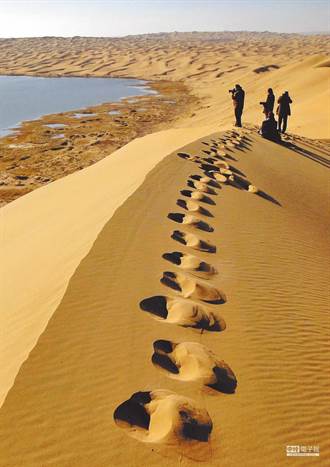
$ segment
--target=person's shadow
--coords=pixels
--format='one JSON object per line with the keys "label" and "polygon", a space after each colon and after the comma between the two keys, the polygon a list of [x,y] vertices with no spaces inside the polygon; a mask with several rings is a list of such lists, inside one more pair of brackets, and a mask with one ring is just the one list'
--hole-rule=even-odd
{"label": "person's shadow", "polygon": [[[301,147],[294,143],[282,140],[279,144],[297,153],[302,156],[307,158],[325,167],[330,168],[330,159],[327,159],[327,158],[320,155],[305,148]],[[329,158],[330,158],[330,152],[329,154]]]}

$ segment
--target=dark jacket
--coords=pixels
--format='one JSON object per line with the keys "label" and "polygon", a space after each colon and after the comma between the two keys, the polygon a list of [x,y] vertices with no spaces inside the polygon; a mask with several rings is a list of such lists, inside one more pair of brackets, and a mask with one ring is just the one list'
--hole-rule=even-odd
{"label": "dark jacket", "polygon": [[291,98],[290,98],[289,94],[285,93],[278,99],[278,105],[279,103],[277,110],[277,114],[281,116],[286,116],[291,115],[291,112],[290,105],[292,102]]}
{"label": "dark jacket", "polygon": [[244,104],[245,94],[244,90],[242,88],[234,91],[232,94],[233,103],[236,110],[243,111]]}
{"label": "dark jacket", "polygon": [[275,97],[273,93],[272,94],[268,93],[267,98],[265,104],[265,109],[270,112],[273,112],[274,107]]}
{"label": "dark jacket", "polygon": [[271,140],[276,141],[280,140],[280,135],[277,129],[277,123],[273,116],[272,118],[268,118],[262,122],[262,124],[260,132],[263,137]]}

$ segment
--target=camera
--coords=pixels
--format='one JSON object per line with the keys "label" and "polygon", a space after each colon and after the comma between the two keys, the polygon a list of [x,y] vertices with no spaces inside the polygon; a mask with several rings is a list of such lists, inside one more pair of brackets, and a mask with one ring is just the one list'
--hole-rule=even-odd
{"label": "camera", "polygon": [[227,92],[232,93],[233,93],[237,90],[234,89],[231,89]]}

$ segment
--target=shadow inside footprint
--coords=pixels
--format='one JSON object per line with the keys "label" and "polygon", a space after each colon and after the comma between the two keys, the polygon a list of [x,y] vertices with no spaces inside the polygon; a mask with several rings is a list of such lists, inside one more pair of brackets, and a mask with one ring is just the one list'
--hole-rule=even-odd
{"label": "shadow inside footprint", "polygon": [[182,288],[181,287],[178,283],[176,279],[176,274],[172,272],[168,271],[164,273],[163,276],[160,280],[162,284],[180,292],[182,292]]}
{"label": "shadow inside footprint", "polygon": [[159,366],[165,370],[173,374],[178,374],[179,372],[178,368],[177,367],[174,363],[166,354],[158,353],[154,353],[152,356],[152,363],[157,366]]}
{"label": "shadow inside footprint", "polygon": [[113,416],[116,423],[121,422],[127,423],[131,426],[137,426],[146,430],[150,429],[149,428],[150,422],[150,416],[145,409],[144,404],[151,402],[150,392],[138,392],[133,394],[130,399],[126,401],[119,405],[115,411]]}
{"label": "shadow inside footprint", "polygon": [[185,216],[184,214],[178,213],[169,213],[167,217],[172,220],[179,223],[183,223]]}
{"label": "shadow inside footprint", "polygon": [[219,171],[219,168],[214,165],[215,164],[205,163],[201,163],[200,166],[201,169],[205,171]]}
{"label": "shadow inside footprint", "polygon": [[216,390],[227,394],[231,394],[235,392],[237,385],[237,381],[235,376],[229,368],[216,366],[213,369],[216,378],[216,382],[212,384],[208,384],[208,386]]}
{"label": "shadow inside footprint", "polygon": [[209,438],[210,434],[212,430],[212,425],[208,424],[197,424],[196,422],[188,412],[182,410],[179,412],[181,419],[183,422],[182,434],[184,438],[189,439],[193,439],[202,442],[207,442]]}
{"label": "shadow inside footprint", "polygon": [[144,311],[151,313],[161,318],[166,319],[168,315],[167,304],[167,302],[166,297],[162,296],[154,296],[149,298],[145,299],[140,302],[140,308]]}
{"label": "shadow inside footprint", "polygon": [[177,154],[180,158],[187,159],[191,158],[192,157],[189,153],[179,152]]}
{"label": "shadow inside footprint", "polygon": [[181,264],[181,260],[184,255],[183,253],[179,252],[174,252],[170,253],[166,253],[162,255],[163,258],[168,261],[174,264],[179,265]]}

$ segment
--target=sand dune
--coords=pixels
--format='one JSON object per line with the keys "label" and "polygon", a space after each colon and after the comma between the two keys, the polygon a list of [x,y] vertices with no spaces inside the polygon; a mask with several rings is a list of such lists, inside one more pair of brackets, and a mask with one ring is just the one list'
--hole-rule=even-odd
{"label": "sand dune", "polygon": [[[168,269],[181,288],[183,270],[162,256],[176,248],[195,268],[198,264],[189,242],[177,243],[173,237],[173,221],[167,217],[176,205],[177,197],[194,170],[196,177],[207,178],[201,165],[176,156],[179,151],[203,155],[204,142],[236,139],[235,133],[213,134],[184,146],[187,129],[169,140],[169,133],[152,135],[132,143],[122,150],[116,164],[128,164],[137,152],[151,147],[132,190],[137,189],[115,212],[108,223],[102,226],[111,213],[104,210],[92,237],[90,224],[96,224],[95,207],[106,204],[109,210],[114,188],[109,189],[111,157],[79,174],[73,175],[18,200],[2,210],[10,224],[25,216],[37,215],[37,205],[71,189],[104,180],[105,189],[93,194],[90,189],[75,218],[76,204],[68,220],[49,209],[44,215],[46,232],[55,214],[59,224],[57,239],[63,250],[78,261],[90,250],[85,258],[71,270],[72,277],[68,286],[69,272],[60,280],[54,276],[53,283],[59,285],[56,293],[46,280],[42,288],[62,303],[45,304],[41,295],[36,295],[34,308],[45,312],[44,325],[34,329],[35,346],[30,346],[28,359],[23,363],[0,411],[0,449],[6,466],[71,465],[195,465],[200,462],[215,465],[238,466],[243,460],[247,466],[286,465],[285,445],[320,445],[321,461],[330,454],[326,412],[328,403],[328,320],[324,320],[328,305],[328,219],[321,215],[327,208],[329,157],[325,155],[326,148],[303,138],[292,138],[282,146],[261,139],[254,131],[245,135],[246,145],[230,149],[233,180],[218,186],[212,209],[214,232],[206,233],[218,252],[199,251],[196,257],[222,272],[209,277],[205,284],[226,294],[226,303],[209,304],[198,299],[184,298],[159,280]],[[52,270],[62,275],[65,259],[51,239],[52,247],[39,235],[28,251],[47,254],[43,275]],[[25,335],[31,307],[19,294],[15,299],[16,321],[11,323]],[[66,233],[69,223],[78,223],[79,233],[86,231],[85,250]],[[27,243],[18,238],[16,245],[17,271]],[[182,224],[182,239],[189,239],[191,227]],[[194,284],[205,281],[191,274],[189,281]],[[258,186],[258,193],[249,193],[245,186]],[[170,152],[172,142],[176,149],[164,159],[164,150]],[[25,239],[31,238],[30,229],[26,226]],[[13,253],[5,264],[15,264]],[[25,314],[16,311],[26,303]],[[21,271],[20,284],[28,279]],[[33,267],[43,263],[36,256]],[[144,180],[145,171],[155,166]],[[7,362],[15,357],[7,353]],[[16,374],[23,357],[12,374]],[[72,252],[71,245],[81,249]],[[189,137],[196,137],[194,128]]]}
{"label": "sand dune", "polygon": [[[327,37],[244,33],[175,34],[116,39],[56,38],[0,40],[0,73],[55,75],[130,76],[183,82],[198,99],[194,112],[182,115],[173,128],[136,139],[96,164],[23,196],[0,210],[2,247],[1,276],[1,357],[0,467],[79,466],[191,466],[201,465],[236,467],[243,464],[249,467],[291,465],[285,454],[286,445],[320,446],[322,465],[330,455],[328,408],[329,321],[327,317],[329,300],[328,198],[329,145],[320,138],[329,138],[329,118],[323,104],[329,99]],[[227,90],[238,80],[247,90],[246,120],[255,123],[262,118],[259,104],[270,81],[277,94],[288,87],[294,99],[294,112],[288,126],[301,136],[289,133],[279,145],[261,138],[251,122],[240,130],[232,130],[232,106]],[[299,466],[310,465],[310,458],[299,458]]]}
{"label": "sand dune", "polygon": [[329,114],[323,110],[324,103],[330,99],[328,58],[329,50],[329,35],[318,35],[278,34],[272,33],[225,32],[221,33],[185,33],[130,36],[123,38],[56,38],[6,39],[0,40],[0,74],[28,74],[46,76],[122,76],[156,80],[184,81],[192,93],[200,98],[200,103],[192,114],[184,118],[190,125],[225,124],[232,121],[232,104],[227,92],[239,81],[247,91],[245,121],[260,122],[262,118],[259,102],[265,98],[267,87],[273,87],[276,97],[288,88],[294,100],[294,111],[289,125],[292,131],[305,136],[324,138],[329,138]]}
{"label": "sand dune", "polygon": [[[8,331],[1,341],[1,403],[12,384],[20,366],[27,357],[60,301],[71,277],[82,258],[86,255],[103,225],[124,201],[143,181],[147,173],[171,150],[195,138],[196,130],[181,131],[173,130],[136,140],[99,164],[34,192],[1,209],[1,244],[2,250],[1,273],[1,326]],[[143,159],[134,170],[136,154],[143,151]],[[13,294],[13,283],[21,289],[21,294]],[[35,225],[31,236],[30,225]],[[64,223],[59,222],[60,217]]]}
{"label": "sand dune", "polygon": [[[18,134],[0,140],[0,150],[3,156],[0,160],[0,206],[50,182],[95,163],[138,136],[163,129],[208,126],[213,132],[233,122],[232,102],[228,91],[239,81],[247,91],[243,121],[260,125],[263,118],[261,102],[265,100],[267,90],[271,85],[277,98],[287,88],[293,100],[292,115],[289,120],[289,131],[314,138],[330,138],[330,119],[325,104],[330,101],[329,80],[329,39],[327,35],[312,36],[289,34],[226,32],[222,33],[187,33],[132,36],[124,38],[56,38],[0,39],[0,74],[54,76],[134,77],[151,80],[151,84],[163,97],[147,96],[125,101],[124,105],[104,104],[76,111],[94,113],[95,117],[82,120],[75,118],[72,112],[46,116],[38,120],[24,123]],[[217,148],[219,155],[226,157],[228,150],[242,142],[234,137],[233,141],[219,142],[217,147],[212,143],[205,149],[211,156]],[[59,129],[45,129],[45,124],[54,122],[65,123],[62,138],[58,139]],[[188,154],[192,159],[197,155]]]}

